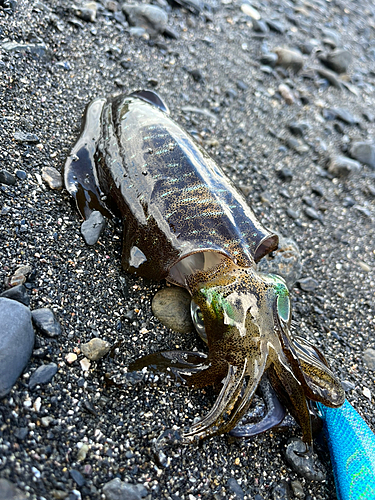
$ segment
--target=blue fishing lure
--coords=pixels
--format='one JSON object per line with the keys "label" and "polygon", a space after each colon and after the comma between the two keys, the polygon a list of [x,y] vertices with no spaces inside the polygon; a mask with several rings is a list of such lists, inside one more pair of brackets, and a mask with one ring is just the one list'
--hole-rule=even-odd
{"label": "blue fishing lure", "polygon": [[375,500],[375,435],[349,402],[345,401],[341,407],[333,409],[317,403],[323,421],[330,452],[336,486],[338,500]]}

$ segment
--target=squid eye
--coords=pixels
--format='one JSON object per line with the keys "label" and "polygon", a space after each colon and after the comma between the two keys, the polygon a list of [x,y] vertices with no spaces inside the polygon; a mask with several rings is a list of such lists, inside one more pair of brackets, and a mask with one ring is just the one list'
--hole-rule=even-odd
{"label": "squid eye", "polygon": [[191,315],[194,326],[197,332],[204,342],[207,343],[208,341],[205,329],[203,317],[201,310],[197,304],[196,304],[192,299],[190,308],[191,310]]}
{"label": "squid eye", "polygon": [[277,298],[277,311],[280,318],[286,322],[289,322],[290,318],[290,302],[289,298],[287,294],[279,294]]}

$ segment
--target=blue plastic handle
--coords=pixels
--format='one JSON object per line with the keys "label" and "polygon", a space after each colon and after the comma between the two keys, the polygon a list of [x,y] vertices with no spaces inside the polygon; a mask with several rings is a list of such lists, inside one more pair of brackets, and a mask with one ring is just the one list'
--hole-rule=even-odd
{"label": "blue plastic handle", "polygon": [[336,485],[337,496],[339,500],[375,500],[375,435],[349,402],[345,402],[341,407],[333,409],[317,403],[322,418],[329,447]]}

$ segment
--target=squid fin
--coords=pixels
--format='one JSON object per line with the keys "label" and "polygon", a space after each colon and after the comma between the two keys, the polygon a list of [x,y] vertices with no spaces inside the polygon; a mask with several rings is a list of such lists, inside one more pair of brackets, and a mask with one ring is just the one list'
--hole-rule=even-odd
{"label": "squid fin", "polygon": [[108,218],[112,218],[112,214],[108,210],[101,200],[100,191],[96,179],[95,162],[94,158],[101,135],[101,116],[103,107],[106,102],[106,98],[97,98],[90,102],[86,108],[83,120],[84,125],[79,138],[66,161],[64,168],[64,180],[66,189],[75,199],[78,210],[85,219],[88,219],[92,212],[96,210],[100,212]]}
{"label": "squid fin", "polygon": [[163,111],[168,114],[171,114],[167,105],[163,100],[156,92],[149,90],[140,90],[132,93],[129,95],[136,97],[157,107]]}

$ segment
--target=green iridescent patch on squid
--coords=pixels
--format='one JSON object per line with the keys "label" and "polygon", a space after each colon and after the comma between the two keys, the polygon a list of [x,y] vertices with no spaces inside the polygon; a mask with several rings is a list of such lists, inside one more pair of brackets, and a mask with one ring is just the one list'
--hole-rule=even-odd
{"label": "green iridescent patch on squid", "polygon": [[226,317],[234,321],[234,313],[232,305],[226,299],[221,293],[216,290],[209,288],[203,288],[201,291],[202,295],[206,298],[207,303],[209,303],[213,310],[216,316],[224,315]]}
{"label": "green iridescent patch on squid", "polygon": [[277,311],[281,319],[287,322],[290,320],[290,306],[289,291],[284,281],[281,277],[275,275],[269,274],[268,276],[272,279],[273,283],[273,288],[277,296]]}

